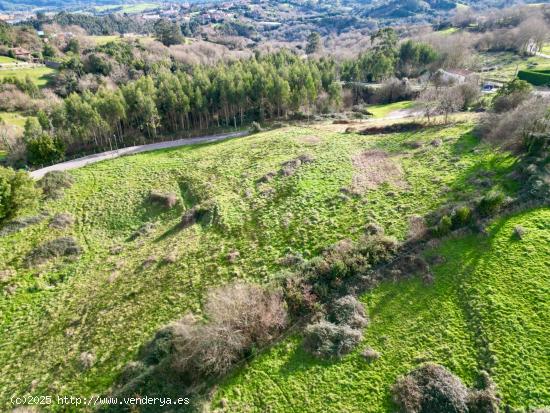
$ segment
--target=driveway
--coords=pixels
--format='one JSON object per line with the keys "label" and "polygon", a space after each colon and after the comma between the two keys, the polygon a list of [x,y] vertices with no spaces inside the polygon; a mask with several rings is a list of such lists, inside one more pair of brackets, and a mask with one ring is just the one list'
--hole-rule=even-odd
{"label": "driveway", "polygon": [[60,163],[30,172],[30,175],[37,180],[43,177],[47,172],[56,171],[64,171],[78,168],[101,161],[117,158],[121,156],[134,154],[162,149],[205,143],[210,143],[232,138],[245,136],[249,134],[248,130],[247,131],[236,132],[217,135],[211,135],[192,138],[188,138],[171,141],[128,147],[96,154]]}

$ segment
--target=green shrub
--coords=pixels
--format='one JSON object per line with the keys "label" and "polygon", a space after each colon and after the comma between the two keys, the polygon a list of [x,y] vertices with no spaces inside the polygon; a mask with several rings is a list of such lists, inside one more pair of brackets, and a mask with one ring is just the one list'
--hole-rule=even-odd
{"label": "green shrub", "polygon": [[296,318],[305,316],[313,313],[318,306],[318,297],[312,292],[312,286],[297,274],[285,274],[284,279],[284,284],[283,288],[285,301],[287,305],[290,315]]}
{"label": "green shrub", "polygon": [[458,377],[455,376],[444,367],[436,364],[428,363],[416,369],[404,376],[398,379],[392,390],[395,402],[404,413],[468,413],[468,390]]}
{"label": "green shrub", "polygon": [[322,321],[306,327],[305,335],[303,344],[306,351],[318,357],[327,358],[340,357],[352,351],[359,343],[362,337],[361,331],[352,328],[346,325],[337,325],[326,321]]}
{"label": "green shrub", "polygon": [[528,98],[532,90],[532,86],[526,81],[518,79],[515,79],[505,84],[502,88],[501,87],[494,96],[492,102],[493,110],[498,113],[506,112],[516,108]]}
{"label": "green shrub", "polygon": [[25,171],[15,171],[10,168],[0,167],[0,224],[14,217],[22,210],[36,206],[39,192],[36,188],[34,180]]}
{"label": "green shrub", "polygon": [[498,191],[492,191],[483,197],[479,202],[477,206],[477,211],[481,217],[488,217],[492,216],[497,213],[500,209],[504,201],[504,194]]}
{"label": "green shrub", "polygon": [[366,274],[371,267],[379,263],[386,261],[396,253],[398,245],[395,239],[379,234],[373,235],[365,235],[356,242],[346,239],[340,241],[325,249],[321,255],[310,260],[308,264],[304,270],[305,274],[309,279],[320,282],[333,287],[345,280],[357,276]]}
{"label": "green shrub", "polygon": [[43,134],[26,142],[27,156],[28,162],[32,165],[40,165],[57,163],[64,159],[65,149],[64,145],[60,139],[54,138],[47,134]]}
{"label": "green shrub", "polygon": [[529,156],[539,156],[549,152],[550,146],[550,133],[529,133],[524,139],[524,146]]}
{"label": "green shrub", "polygon": [[64,190],[69,188],[73,185],[74,181],[71,175],[66,172],[62,171],[52,171],[45,174],[43,178],[38,182],[38,186],[42,189],[43,193],[47,199],[58,199],[62,197]]}
{"label": "green shrub", "polygon": [[470,208],[466,206],[462,206],[457,208],[454,210],[451,218],[452,222],[452,227],[455,229],[460,228],[467,225],[471,222],[472,216],[472,212]]}
{"label": "green shrub", "polygon": [[452,226],[452,218],[447,215],[445,215],[440,218],[440,220],[436,228],[436,235],[440,236],[444,236],[450,233]]}

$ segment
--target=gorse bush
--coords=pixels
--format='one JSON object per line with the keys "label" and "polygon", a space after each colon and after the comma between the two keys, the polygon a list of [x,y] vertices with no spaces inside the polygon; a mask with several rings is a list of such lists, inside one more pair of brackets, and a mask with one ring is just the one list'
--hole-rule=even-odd
{"label": "gorse bush", "polygon": [[50,228],[63,229],[69,227],[73,225],[75,221],[75,219],[73,215],[69,213],[60,213],[55,215],[52,219],[50,223]]}
{"label": "gorse bush", "polygon": [[499,400],[496,396],[493,390],[489,389],[484,389],[482,390],[473,390],[469,392],[467,403],[468,409],[468,413],[499,413]]}
{"label": "gorse bush", "polygon": [[523,163],[524,165],[522,169],[525,192],[531,196],[542,200],[546,200],[550,199],[550,118],[546,117],[541,123],[546,125],[548,130],[541,132],[533,132],[525,136],[523,146],[526,153],[526,157]]}
{"label": "gorse bush", "polygon": [[400,408],[403,413],[468,413],[468,390],[458,377],[455,376],[444,367],[436,364],[428,363],[414,370],[408,374],[398,379],[392,390],[395,402]]}
{"label": "gorse bush", "polygon": [[351,278],[365,274],[374,266],[389,259],[396,253],[398,245],[396,240],[378,233],[377,234],[365,235],[356,242],[349,240],[342,240],[326,249],[321,255],[311,260],[305,265],[304,274],[312,283],[318,287],[322,285],[336,287],[344,281]]}
{"label": "gorse bush", "polygon": [[485,371],[481,371],[480,374],[481,389],[471,389],[468,398],[468,405],[469,413],[498,413],[499,411],[500,400],[496,394],[496,386],[489,374]]}
{"label": "gorse bush", "polygon": [[447,215],[443,215],[440,219],[435,229],[435,235],[440,236],[444,236],[449,234],[451,230],[452,226],[452,219],[451,217]]}
{"label": "gorse bush", "polygon": [[284,277],[283,288],[285,301],[288,307],[289,314],[296,318],[311,314],[318,309],[320,304],[317,295],[312,291],[314,287],[298,274],[290,274],[286,273]]}
{"label": "gorse bush", "polygon": [[375,89],[374,96],[374,102],[383,104],[397,102],[406,100],[410,100],[414,95],[414,93],[409,82],[405,79],[401,80],[394,78],[385,80],[379,88]]}
{"label": "gorse bush", "polygon": [[494,383],[486,372],[481,372],[482,389],[468,389],[461,380],[450,372],[445,367],[432,363],[428,363],[399,378],[392,389],[394,401],[403,413],[498,413],[500,401],[497,397]]}
{"label": "gorse bush", "polygon": [[[158,364],[171,354],[172,350],[174,334],[174,329],[172,325],[161,329],[156,333],[154,338],[141,349],[140,354],[141,363],[142,362],[148,365],[154,365]],[[185,317],[177,322],[180,324],[195,322],[194,318]]]}
{"label": "gorse bush", "polygon": [[534,132],[527,134],[524,138],[524,147],[528,156],[544,156],[548,157],[550,149],[550,130],[545,132]]}
{"label": "gorse bush", "polygon": [[331,304],[328,319],[331,322],[341,325],[348,325],[353,328],[364,328],[368,323],[368,319],[363,304],[355,297],[351,295],[347,295],[336,300]]}
{"label": "gorse bush", "polygon": [[66,172],[62,171],[52,171],[45,174],[43,178],[38,181],[38,187],[42,189],[44,196],[48,199],[58,199],[62,197],[64,190],[69,188],[73,185],[74,181],[73,177]]}
{"label": "gorse bush", "polygon": [[21,211],[25,209],[29,209],[35,206],[40,192],[36,189],[34,180],[26,172],[18,171],[17,172],[10,168],[0,167],[0,225],[4,222],[14,217]]}
{"label": "gorse bush", "polygon": [[466,206],[462,206],[455,209],[452,214],[451,218],[453,230],[454,229],[460,228],[467,225],[471,222],[472,218],[472,212],[470,208]]}
{"label": "gorse bush", "polygon": [[309,325],[306,329],[303,345],[306,351],[318,357],[327,358],[340,357],[352,351],[359,343],[362,337],[361,331],[354,329],[347,325],[339,325],[326,321],[322,321],[317,323]]}
{"label": "gorse bush", "polygon": [[477,211],[481,217],[488,217],[492,216],[497,213],[498,213],[503,203],[505,198],[503,193],[498,191],[491,191],[480,200],[477,205]]}
{"label": "gorse bush", "polygon": [[21,217],[11,220],[4,225],[0,230],[0,236],[4,236],[12,234],[24,229],[28,227],[39,223],[46,219],[48,215],[44,213],[40,213],[42,214]]}

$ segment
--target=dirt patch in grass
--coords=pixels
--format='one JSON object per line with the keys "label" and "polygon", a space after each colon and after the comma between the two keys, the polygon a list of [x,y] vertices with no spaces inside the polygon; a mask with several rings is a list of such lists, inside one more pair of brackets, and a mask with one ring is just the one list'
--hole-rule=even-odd
{"label": "dirt patch in grass", "polygon": [[296,138],[296,140],[300,143],[311,145],[321,144],[322,140],[320,137],[313,135],[308,135],[306,136],[301,136]]}
{"label": "dirt patch in grass", "polygon": [[30,252],[26,258],[26,263],[28,267],[35,265],[39,265],[48,261],[54,258],[63,257],[74,257],[80,255],[81,249],[77,241],[71,237],[62,237],[48,241],[38,246]]}
{"label": "dirt patch in grass", "polygon": [[176,206],[178,199],[176,194],[171,192],[167,193],[162,192],[158,191],[150,191],[149,198],[150,202],[165,207],[166,209],[170,209]]}
{"label": "dirt patch in grass", "polygon": [[281,164],[282,168],[279,172],[280,175],[285,176],[292,176],[297,171],[299,167],[305,164],[313,162],[313,158],[310,154],[305,154],[293,159],[285,162]]}
{"label": "dirt patch in grass", "polygon": [[429,126],[421,122],[407,122],[403,123],[395,123],[386,125],[369,127],[361,131],[360,134],[365,135],[390,134],[396,133],[411,132],[420,130],[428,127]]}
{"label": "dirt patch in grass", "polygon": [[64,229],[73,225],[75,221],[74,217],[72,214],[68,213],[59,213],[54,216],[50,223],[50,227],[52,228],[59,229]]}
{"label": "dirt patch in grass", "polygon": [[362,193],[367,190],[373,190],[383,183],[387,183],[400,188],[403,188],[407,185],[403,178],[404,174],[402,169],[398,162],[384,151],[375,150],[371,151],[366,151],[353,156],[352,161],[355,171],[352,182],[352,193]]}
{"label": "dirt patch in grass", "polygon": [[0,230],[0,237],[7,236],[20,231],[28,227],[39,223],[43,221],[48,217],[48,213],[42,213],[35,216],[31,216],[23,217],[16,219],[8,223],[2,228]]}

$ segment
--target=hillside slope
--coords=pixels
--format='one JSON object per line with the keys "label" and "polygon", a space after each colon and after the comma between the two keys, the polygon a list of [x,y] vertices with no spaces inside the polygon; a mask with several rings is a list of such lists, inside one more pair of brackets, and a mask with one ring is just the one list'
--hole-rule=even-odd
{"label": "hillside slope", "polygon": [[[280,259],[295,251],[310,259],[325,247],[343,238],[358,238],[367,222],[375,220],[384,225],[388,234],[405,239],[411,217],[424,215],[446,203],[468,199],[496,187],[512,195],[514,187],[505,180],[515,160],[480,143],[470,134],[472,124],[464,123],[449,127],[432,127],[418,132],[370,136],[339,133],[331,127],[291,127],[224,142],[141,154],[100,163],[71,172],[76,182],[60,201],[48,201],[42,208],[49,217],[16,233],[0,236],[0,264],[4,294],[0,300],[0,410],[9,407],[10,396],[25,394],[72,394],[84,396],[106,392],[128,362],[134,359],[140,346],[147,342],[159,328],[189,311],[200,312],[205,290],[236,278],[261,282],[272,278],[280,267]],[[27,257],[44,242],[72,235],[83,250],[78,259],[56,259],[41,265],[28,265]],[[465,357],[456,357],[462,370],[472,378],[475,362],[458,303],[450,302],[461,341],[455,344]],[[148,199],[151,190],[176,192],[180,204],[169,211],[150,204]],[[182,214],[196,205],[208,205],[208,214],[197,224],[183,230],[180,225]],[[75,225],[64,229],[51,228],[51,219],[58,213],[72,213]],[[82,358],[93,357],[93,365],[83,369]],[[379,398],[387,397],[381,388]]]}
{"label": "hillside slope", "polygon": [[[550,321],[550,305],[547,300],[550,286],[550,209],[539,209],[500,220],[491,227],[488,236],[471,236],[447,240],[428,255],[445,257],[444,263],[435,267],[435,283],[427,286],[417,279],[383,284],[371,293],[364,295],[363,300],[370,313],[371,325],[366,329],[363,343],[357,351],[338,362],[320,362],[307,355],[301,348],[299,338],[293,338],[276,346],[226,382],[217,393],[214,406],[224,399],[229,411],[316,412],[393,412],[390,389],[396,378],[425,361],[433,361],[444,365],[470,385],[476,385],[478,370],[490,370],[504,403],[521,409],[548,406],[550,402],[548,383],[550,368],[545,361],[550,343],[547,332]],[[380,352],[382,356],[369,364],[360,354],[367,345]],[[522,241],[512,237],[516,225],[520,225],[527,231]]]}

